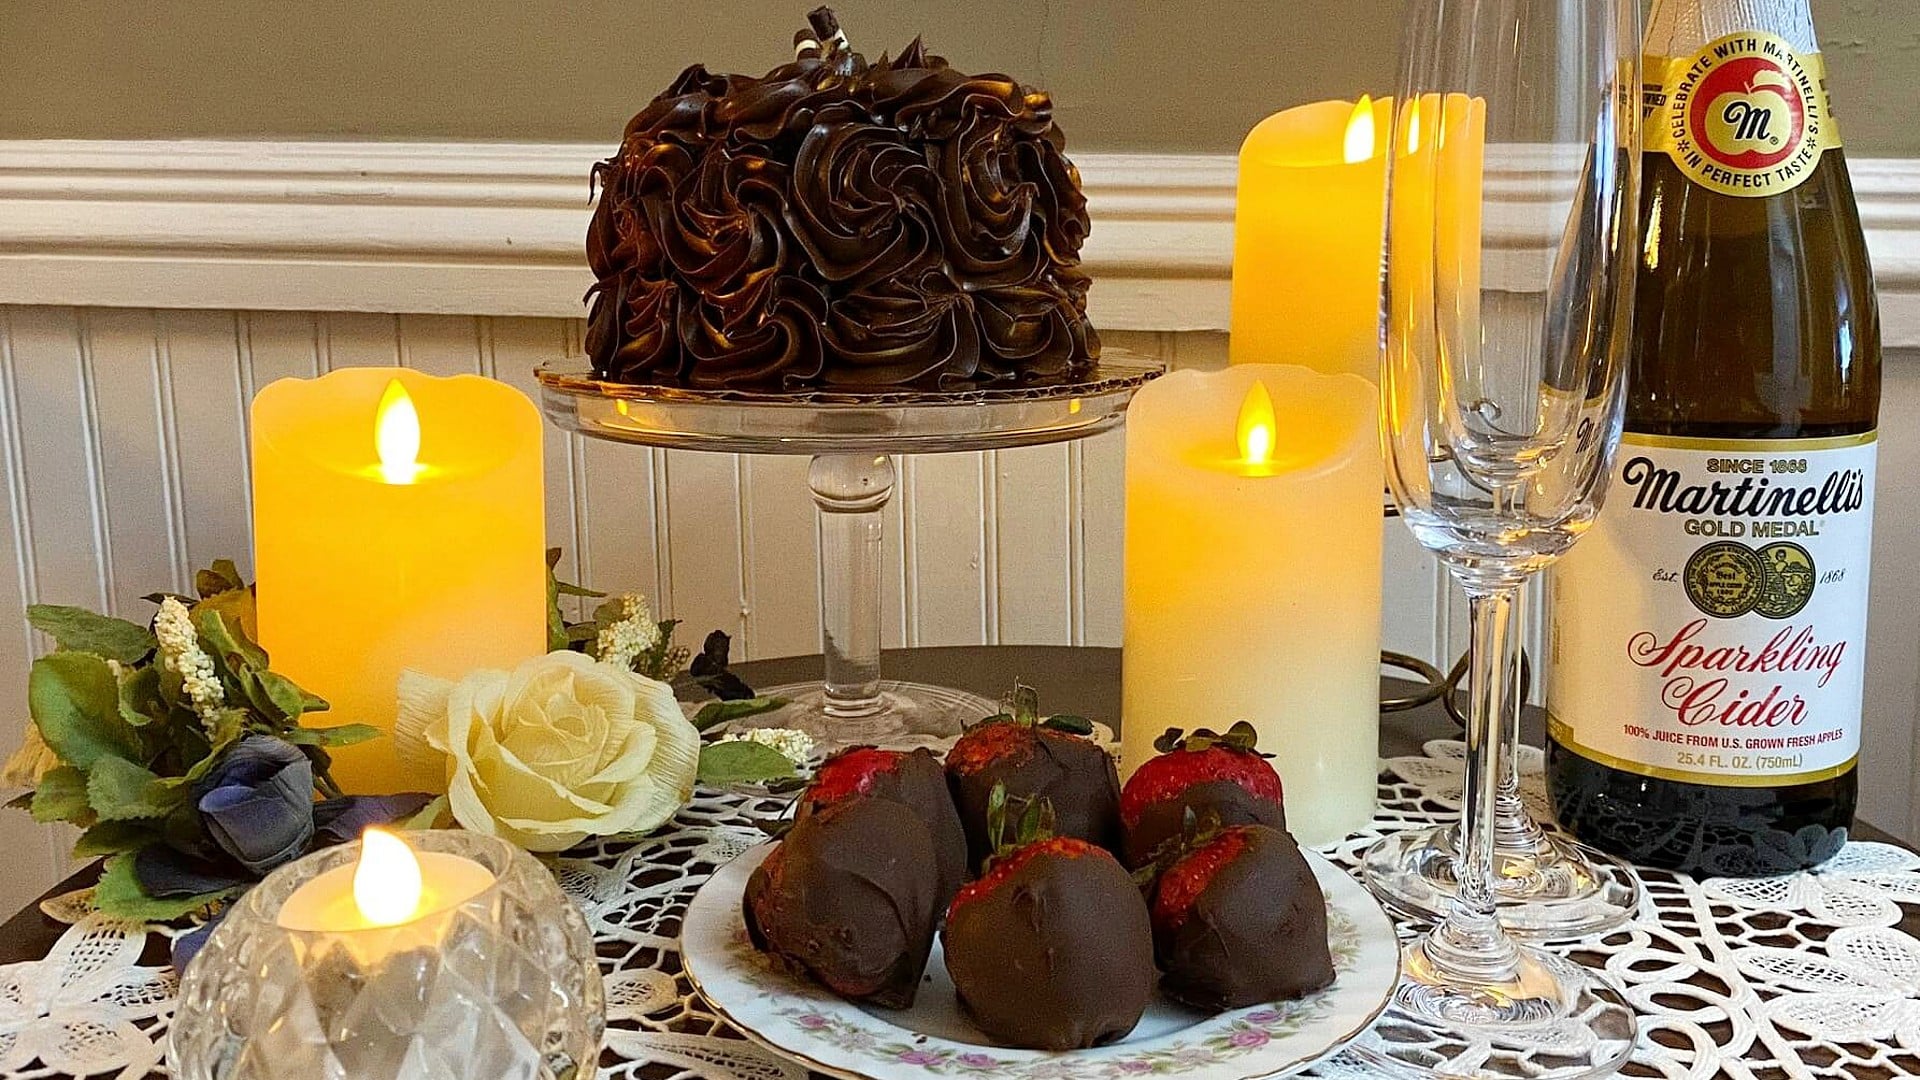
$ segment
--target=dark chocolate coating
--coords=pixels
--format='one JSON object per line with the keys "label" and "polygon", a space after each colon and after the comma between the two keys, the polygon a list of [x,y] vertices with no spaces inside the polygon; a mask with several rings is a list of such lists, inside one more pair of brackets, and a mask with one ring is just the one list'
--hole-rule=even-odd
{"label": "dark chocolate coating", "polygon": [[810,51],[759,78],[689,68],[628,124],[618,152],[593,170],[602,192],[585,243],[594,275],[585,346],[598,377],[628,382],[732,390],[950,388],[1068,382],[1085,375],[1099,354],[1099,340],[1085,314],[1089,279],[1079,257],[1090,227],[1085,198],[1047,95],[1003,75],[964,75],[916,41],[895,59],[870,64],[841,44]]}
{"label": "dark chocolate coating", "polygon": [[[1040,729],[1029,753],[1001,759],[967,775],[949,767],[948,780],[967,840],[969,865],[977,870],[995,850],[997,838],[989,836],[987,809],[995,783],[1005,783],[1011,803],[1042,797],[1050,801],[1056,817],[1054,835],[1083,839],[1117,854],[1121,851],[1120,787],[1115,764],[1105,749],[1085,738]],[[1019,817],[1017,809],[1009,814],[1011,820]]]}
{"label": "dark chocolate coating", "polygon": [[1335,976],[1328,944],[1325,898],[1311,870],[1289,833],[1256,826],[1242,855],[1220,870],[1198,897],[1186,919],[1177,929],[1155,933],[1155,954],[1165,974],[1162,987],[1172,997],[1199,1008],[1217,1011],[1306,996],[1331,984]]}
{"label": "dark chocolate coating", "polygon": [[1174,798],[1150,804],[1142,810],[1138,822],[1125,834],[1124,861],[1130,869],[1146,865],[1165,842],[1182,837],[1188,809],[1193,810],[1199,823],[1215,817],[1221,827],[1258,824],[1285,831],[1285,812],[1280,804],[1254,795],[1238,784],[1227,780],[1213,780],[1194,784]]}
{"label": "dark chocolate coating", "polygon": [[1058,1051],[1103,1045],[1125,1037],[1134,1028],[1153,996],[1156,978],[1148,911],[1138,888],[1115,860],[1098,852],[1072,857],[1045,855],[1020,868],[989,895],[959,905],[943,934],[945,961],[963,1007],[985,1033],[1009,1046]]}
{"label": "dark chocolate coating", "polygon": [[[966,836],[948,788],[943,766],[930,750],[922,748],[902,757],[897,771],[878,774],[864,797],[889,799],[907,808],[926,825],[933,843],[935,858],[939,873],[936,912],[942,918],[956,891],[970,879]],[[818,813],[819,808],[808,793],[800,799],[796,817],[801,820]]]}
{"label": "dark chocolate coating", "polygon": [[831,807],[797,824],[751,876],[743,900],[744,916],[752,943],[795,973],[810,977],[843,996],[897,1009],[911,1006],[925,970],[935,931],[936,893],[939,882],[933,848],[926,829],[896,802],[862,797]]}

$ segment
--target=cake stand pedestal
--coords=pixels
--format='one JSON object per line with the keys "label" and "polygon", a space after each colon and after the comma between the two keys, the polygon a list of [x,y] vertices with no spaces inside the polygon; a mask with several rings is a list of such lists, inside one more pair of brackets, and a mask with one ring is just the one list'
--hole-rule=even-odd
{"label": "cake stand pedestal", "polygon": [[1118,350],[1107,350],[1091,376],[1069,385],[932,394],[919,392],[778,394],[636,386],[594,379],[579,360],[539,369],[543,411],[556,425],[592,438],[643,446],[720,452],[811,455],[808,482],[819,519],[824,680],[762,690],[790,700],[784,709],[752,718],[752,725],[800,728],[829,748],[861,744],[907,747],[936,744],[959,735],[962,725],[998,711],[1000,704],[956,689],[883,680],[880,663],[882,510],[894,491],[895,455],[1004,449],[1078,440],[1120,426],[1133,391],[1164,370],[1160,363]]}

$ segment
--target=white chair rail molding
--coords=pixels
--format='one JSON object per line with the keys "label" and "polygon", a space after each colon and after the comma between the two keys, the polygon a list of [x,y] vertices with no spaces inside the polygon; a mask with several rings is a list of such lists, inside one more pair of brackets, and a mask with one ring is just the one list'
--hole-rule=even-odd
{"label": "white chair rail molding", "polygon": [[[581,352],[587,271],[581,241],[592,212],[587,166],[607,151],[602,145],[205,141],[0,141],[0,466],[8,508],[0,530],[0,629],[0,685],[23,687],[31,660],[51,646],[22,621],[27,604],[63,602],[144,620],[146,591],[190,588],[195,567],[250,553],[248,402],[271,380],[363,365],[399,365],[434,374],[479,373],[532,391],[535,365]],[[995,643],[1120,644],[1123,433],[1055,447],[906,458],[886,516],[883,641],[890,646]],[[818,541],[802,458],[632,450],[583,440],[545,426],[548,542],[566,549],[563,577],[647,594],[690,628],[728,630],[746,658],[820,651]],[[1920,837],[1913,772],[1920,759],[1920,551],[1911,526],[1920,510],[1920,310],[1920,161],[1864,158],[1850,163],[1881,293],[1886,359],[1861,814],[1881,826]],[[1232,156],[1075,152],[1094,220],[1084,262],[1094,278],[1089,314],[1107,342],[1186,368],[1225,364],[1237,170]],[[1465,648],[1464,600],[1397,523],[1387,521],[1384,646],[1445,663]],[[21,863],[0,889],[0,905],[12,908],[52,882],[66,864],[69,839],[8,816],[0,827]],[[0,741],[17,739],[21,715],[0,716]],[[1525,624],[1536,651],[1544,624],[1536,604]]]}

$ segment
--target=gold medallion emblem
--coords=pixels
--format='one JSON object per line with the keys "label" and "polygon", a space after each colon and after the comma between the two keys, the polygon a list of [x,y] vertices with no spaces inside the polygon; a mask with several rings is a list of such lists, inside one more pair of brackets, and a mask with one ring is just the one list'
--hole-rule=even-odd
{"label": "gold medallion emblem", "polygon": [[1754,609],[1760,615],[1773,619],[1785,619],[1797,614],[1807,605],[1814,592],[1817,578],[1814,560],[1806,549],[1794,543],[1778,542],[1762,548],[1758,554],[1764,570],[1760,593]]}
{"label": "gold medallion emblem", "polygon": [[1735,618],[1754,610],[1761,599],[1766,568],[1759,555],[1743,544],[1733,541],[1718,541],[1699,548],[1688,560],[1684,570],[1684,587],[1689,599],[1701,612],[1716,618]]}

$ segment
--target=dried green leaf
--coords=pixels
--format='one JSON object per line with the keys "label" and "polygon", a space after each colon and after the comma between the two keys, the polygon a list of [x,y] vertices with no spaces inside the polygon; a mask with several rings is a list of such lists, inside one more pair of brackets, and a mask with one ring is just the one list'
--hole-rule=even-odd
{"label": "dried green leaf", "polygon": [[104,659],[89,652],[59,652],[37,659],[30,672],[28,692],[30,713],[48,745],[64,763],[85,770],[105,756],[139,760],[143,755],[137,731],[120,717],[118,681]]}
{"label": "dried green leaf", "polygon": [[796,767],[792,761],[775,749],[760,743],[744,741],[707,744],[700,752],[697,776],[698,782],[717,787],[738,784],[757,784],[791,777],[796,774]]}
{"label": "dried green leaf", "polygon": [[86,775],[73,766],[61,765],[44,774],[32,796],[30,810],[34,820],[41,823],[66,822],[78,824],[90,824],[93,816],[88,806]]}
{"label": "dried green leaf", "polygon": [[120,758],[106,757],[97,761],[87,772],[86,788],[88,804],[101,821],[121,821],[162,818],[173,812],[186,798],[185,786],[178,780],[169,782],[141,765]]}
{"label": "dried green leaf", "polygon": [[211,567],[197,572],[195,578],[195,588],[200,597],[204,599],[233,591],[246,589],[246,585],[234,561],[229,559],[219,559],[214,561]]}
{"label": "dried green leaf", "polygon": [[778,710],[788,704],[788,699],[777,697],[756,697],[748,699],[707,702],[695,715],[692,722],[697,729],[704,732],[718,725]]}
{"label": "dried green leaf", "polygon": [[133,852],[159,840],[161,834],[152,821],[101,821],[85,831],[76,843],[72,853],[75,858],[87,859]]}
{"label": "dried green leaf", "polygon": [[104,864],[101,877],[95,888],[94,902],[103,914],[122,919],[147,922],[170,922],[202,910],[232,896],[238,890],[228,890],[187,897],[158,899],[145,894],[134,872],[134,855],[120,854],[108,859]]}
{"label": "dried green leaf", "polygon": [[301,746],[337,748],[354,745],[382,737],[384,733],[379,728],[364,724],[348,724],[324,728],[302,727],[290,727],[281,736],[290,743]]}
{"label": "dried green leaf", "polygon": [[62,649],[89,653],[127,665],[139,663],[155,651],[158,642],[146,627],[124,620],[95,613],[81,607],[36,604],[28,607],[27,618],[30,625],[52,637]]}

